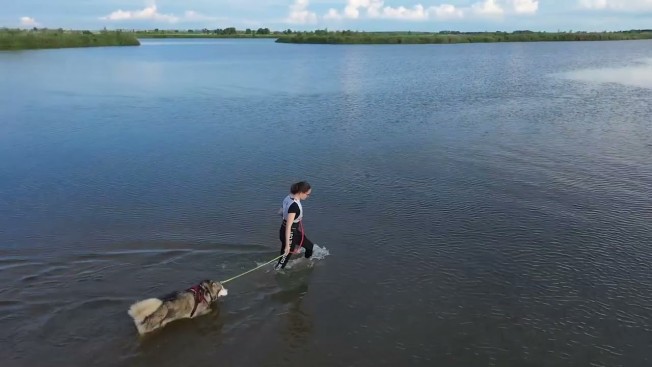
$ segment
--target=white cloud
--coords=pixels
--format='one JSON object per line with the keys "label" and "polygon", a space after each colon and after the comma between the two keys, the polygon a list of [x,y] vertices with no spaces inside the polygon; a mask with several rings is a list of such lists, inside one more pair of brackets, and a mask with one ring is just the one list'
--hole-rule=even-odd
{"label": "white cloud", "polygon": [[579,2],[581,7],[589,9],[605,9],[607,6],[607,0],[580,0]]}
{"label": "white cloud", "polygon": [[347,11],[351,13],[359,14],[357,9],[361,7],[366,8],[368,16],[374,18],[382,17],[382,14],[384,14],[387,7],[383,8],[384,1],[380,0],[360,0],[356,1],[354,0],[350,0],[349,4],[345,10],[345,14]]}
{"label": "white cloud", "polygon": [[579,0],[579,6],[586,9],[595,10],[608,10],[631,11],[652,10],[652,0]]}
{"label": "white cloud", "polygon": [[296,0],[294,4],[290,5],[290,12],[286,21],[288,23],[298,24],[317,23],[317,17],[316,13],[308,10],[309,0]]}
{"label": "white cloud", "polygon": [[395,7],[388,6],[380,7],[376,9],[368,10],[368,16],[375,18],[380,18],[402,20],[423,21],[433,19],[448,19],[463,18],[465,15],[463,9],[450,4],[445,4],[426,8],[419,3],[411,8],[407,8],[403,6]]}
{"label": "white cloud", "polygon": [[35,19],[31,17],[24,16],[20,18],[20,24],[23,26],[27,26],[32,27],[39,26],[39,24]]}
{"label": "white cloud", "polygon": [[652,0],[580,0],[579,3],[580,6],[586,9],[599,10],[607,10],[630,11],[630,12],[652,10]]}
{"label": "white cloud", "polygon": [[405,20],[428,20],[428,13],[421,4],[416,4],[412,9],[401,6],[395,8],[391,7],[387,7],[383,8],[382,12],[379,17],[392,19]]}
{"label": "white cloud", "polygon": [[326,19],[359,19],[364,11],[368,18],[376,18],[402,20],[410,20],[414,21],[427,20],[433,17],[438,18],[445,18],[462,17],[461,12],[452,5],[447,4],[425,8],[422,4],[417,4],[411,7],[399,6],[397,7],[385,6],[383,0],[348,0],[346,5],[342,13],[335,9],[329,9],[328,13],[323,17]]}
{"label": "white cloud", "polygon": [[511,3],[513,11],[518,14],[533,14],[538,11],[539,1],[537,0],[512,0]]}
{"label": "white cloud", "polygon": [[222,18],[207,16],[192,10],[188,10],[181,16],[173,14],[166,14],[160,13],[156,4],[152,1],[144,9],[127,11],[120,9],[106,16],[100,18],[101,20],[116,21],[145,20],[159,22],[173,23],[199,21],[208,21],[224,19]]}
{"label": "white cloud", "polygon": [[496,4],[496,0],[484,0],[483,2],[479,2],[472,5],[471,7],[472,13],[483,16],[496,16],[504,14],[504,9],[500,5]]}
{"label": "white cloud", "polygon": [[342,12],[332,8],[324,15],[324,19],[340,20],[345,19],[358,19],[364,16],[368,18],[375,18],[418,21],[430,20],[459,19],[469,16],[484,17],[490,17],[501,16],[506,13],[521,14],[535,14],[538,10],[539,0],[479,0],[475,3],[465,7],[460,7],[450,4],[443,4],[426,7],[419,3],[412,6],[400,6],[396,7],[385,5],[385,0],[348,0]]}
{"label": "white cloud", "polygon": [[141,10],[127,11],[120,9],[111,13],[111,14],[100,19],[113,21],[136,20],[147,20],[160,21],[165,22],[174,23],[178,22],[180,18],[177,16],[169,14],[162,14],[158,12],[157,6],[155,3],[151,3],[150,5]]}
{"label": "white cloud", "polygon": [[434,18],[441,19],[445,19],[464,18],[464,11],[461,9],[449,4],[442,4],[444,5],[435,6],[428,8],[429,12]]}
{"label": "white cloud", "polygon": [[330,8],[325,18],[330,19],[340,19],[344,18],[349,19],[359,19],[361,15],[360,9],[363,9],[367,11],[367,16],[373,18],[378,18],[381,14],[384,1],[380,0],[347,0],[347,4],[341,14],[338,10]]}
{"label": "white cloud", "polygon": [[335,9],[331,8],[324,16],[324,19],[331,20],[340,20],[344,17]]}

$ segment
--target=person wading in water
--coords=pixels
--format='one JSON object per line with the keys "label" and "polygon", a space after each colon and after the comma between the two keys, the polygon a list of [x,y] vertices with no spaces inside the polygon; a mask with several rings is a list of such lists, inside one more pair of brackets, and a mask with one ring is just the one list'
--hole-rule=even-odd
{"label": "person wading in water", "polygon": [[308,182],[302,181],[291,185],[290,194],[285,197],[283,201],[281,211],[282,211],[283,219],[279,232],[279,238],[281,242],[281,257],[276,265],[276,269],[284,269],[293,253],[298,254],[302,246],[305,250],[305,258],[311,258],[313,251],[313,244],[305,235],[302,222],[303,214],[303,209],[301,203],[302,200],[306,200],[311,194],[311,187]]}

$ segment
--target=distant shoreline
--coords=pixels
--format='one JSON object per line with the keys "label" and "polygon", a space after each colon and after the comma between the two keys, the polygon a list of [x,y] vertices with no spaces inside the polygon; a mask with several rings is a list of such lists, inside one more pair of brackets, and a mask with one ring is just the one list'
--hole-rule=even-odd
{"label": "distant shoreline", "polygon": [[83,31],[73,31],[60,29],[54,30],[38,30],[0,29],[0,50],[25,50],[46,49],[69,48],[92,47],[121,46],[136,46],[140,45],[140,41],[132,34],[119,31],[101,31],[97,32]]}
{"label": "distant shoreline", "polygon": [[452,31],[430,32],[370,32],[317,30],[313,31],[271,31],[267,28],[239,30],[232,27],[223,29],[179,30],[103,30],[99,31],[51,29],[33,29],[29,30],[0,28],[0,50],[19,50],[61,48],[114,46],[140,46],[140,39],[186,38],[191,39],[275,39],[275,43],[314,44],[440,44],[518,42],[565,41],[594,41],[639,40],[652,39],[652,29],[604,32],[543,32],[525,31],[503,32],[464,32]]}
{"label": "distant shoreline", "polygon": [[634,30],[630,31],[606,32],[541,32],[521,31],[508,33],[504,32],[474,32],[470,33],[452,32],[427,33],[423,32],[356,32],[348,31],[334,32],[318,31],[310,33],[300,33],[279,36],[276,42],[281,43],[312,44],[438,44],[471,43],[525,42],[558,41],[600,41],[652,39],[652,30]]}

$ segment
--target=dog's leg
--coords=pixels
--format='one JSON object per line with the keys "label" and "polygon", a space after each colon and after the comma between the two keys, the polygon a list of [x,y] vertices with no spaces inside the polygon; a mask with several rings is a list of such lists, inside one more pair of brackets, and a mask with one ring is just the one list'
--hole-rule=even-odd
{"label": "dog's leg", "polygon": [[169,312],[167,305],[163,304],[153,313],[149,316],[143,320],[142,324],[148,332],[156,329],[161,327],[165,325],[164,322]]}

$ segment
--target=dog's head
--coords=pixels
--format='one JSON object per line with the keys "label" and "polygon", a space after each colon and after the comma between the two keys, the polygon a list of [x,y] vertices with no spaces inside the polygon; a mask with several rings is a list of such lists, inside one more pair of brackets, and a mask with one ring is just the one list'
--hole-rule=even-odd
{"label": "dog's head", "polygon": [[220,297],[226,296],[228,293],[227,289],[223,287],[221,283],[216,281],[208,280],[204,280],[199,284],[204,290],[209,297],[211,302],[216,300]]}

